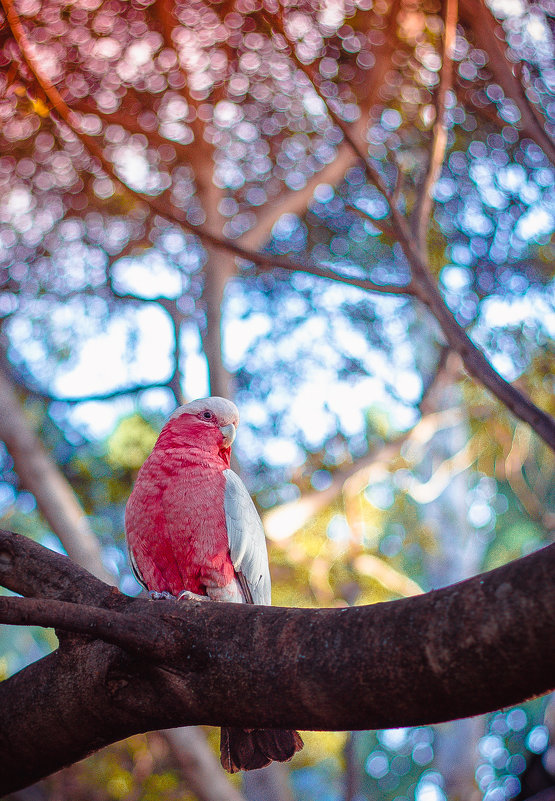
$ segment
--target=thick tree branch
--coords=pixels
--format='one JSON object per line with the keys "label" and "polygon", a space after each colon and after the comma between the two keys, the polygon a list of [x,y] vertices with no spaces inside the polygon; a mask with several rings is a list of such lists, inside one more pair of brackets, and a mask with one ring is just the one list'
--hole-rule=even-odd
{"label": "thick tree branch", "polygon": [[72,601],[77,604],[85,604],[110,608],[124,597],[114,588],[97,578],[70,558],[47,549],[24,536],[0,530],[0,585],[15,593],[29,597]]}
{"label": "thick tree branch", "polygon": [[[101,607],[105,609],[121,609],[126,603],[126,597],[92,576],[85,570],[65,556],[48,551],[45,559],[45,549],[28,538],[0,531],[0,584],[18,593],[43,599],[70,600],[70,611],[74,611],[77,604]],[[244,797],[232,785],[201,733],[194,728],[185,728],[164,732],[176,754],[189,785],[200,801],[244,801]],[[36,778],[46,775],[50,772],[46,761],[45,768]],[[88,747],[88,751],[96,749]]]}
{"label": "thick tree branch", "polygon": [[[118,607],[114,612],[87,606],[10,599],[3,608],[26,607],[27,621],[47,622],[89,635],[65,638],[60,650],[0,684],[0,697],[4,726],[0,734],[0,791],[9,792],[110,742],[136,732],[193,723],[255,727],[295,727],[303,729],[362,729],[417,725],[484,713],[548,691],[554,687],[555,631],[555,545],[527,557],[462,583],[410,599],[349,609],[290,609],[209,603],[154,602],[128,598],[106,588],[105,602]],[[85,572],[63,564],[69,561],[5,531],[0,538],[0,578],[6,586],[35,583],[21,578],[29,554],[30,572],[35,573],[37,556],[41,552],[46,585],[50,564],[57,584],[61,573]],[[125,650],[90,638],[94,635],[122,643]],[[140,639],[144,644],[140,657],[135,654]],[[54,597],[52,586],[42,591]]]}

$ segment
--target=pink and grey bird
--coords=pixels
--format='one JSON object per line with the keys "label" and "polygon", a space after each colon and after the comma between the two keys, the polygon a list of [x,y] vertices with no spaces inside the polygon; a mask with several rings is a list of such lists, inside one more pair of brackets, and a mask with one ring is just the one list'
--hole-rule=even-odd
{"label": "pink and grey bird", "polygon": [[[152,452],[140,470],[126,508],[125,527],[132,569],[138,581],[156,597],[190,598],[199,595],[213,600],[267,605],[271,603],[271,588],[265,539],[261,521],[246,488],[237,474],[230,469],[231,446],[240,420],[236,405],[224,398],[213,397],[193,401],[178,408],[171,416],[161,432]],[[302,747],[302,740],[296,731],[259,729],[249,730],[222,728],[221,759],[225,768],[231,772],[260,768],[274,760],[287,761]]]}

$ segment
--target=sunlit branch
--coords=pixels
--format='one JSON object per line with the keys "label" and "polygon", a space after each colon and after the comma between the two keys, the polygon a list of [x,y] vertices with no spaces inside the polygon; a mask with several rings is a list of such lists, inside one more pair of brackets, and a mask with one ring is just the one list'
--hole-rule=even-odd
{"label": "sunlit branch", "polygon": [[[370,577],[391,593],[407,598],[422,594],[424,591],[419,584],[400,571],[395,568],[385,559],[375,554],[361,552],[359,555],[354,557],[353,565],[358,574],[366,577]],[[346,508],[346,517],[348,517]]]}
{"label": "sunlit branch", "polygon": [[402,446],[412,443],[421,447],[426,445],[438,431],[457,424],[462,417],[458,410],[449,409],[442,412],[428,411],[414,427],[385,443],[376,446],[350,464],[340,468],[332,474],[330,485],[323,490],[306,492],[296,499],[275,507],[263,516],[265,528],[269,537],[278,541],[292,535],[304,526],[323,509],[335,501],[343,491],[345,484],[349,483],[349,494],[361,492],[369,483],[373,474],[380,474],[387,470],[398,455]]}
{"label": "sunlit branch", "polygon": [[[526,470],[526,480],[523,474],[523,465],[530,451],[530,430],[521,425],[516,425],[509,451],[500,466],[509,485],[530,518],[544,526],[548,531],[555,529],[555,516],[545,509],[547,504],[541,502],[537,486],[530,486],[531,479],[530,472]],[[555,467],[550,459],[550,463],[543,464],[543,469],[539,470],[539,475],[543,477],[544,495],[553,483]]]}
{"label": "sunlit branch", "polygon": [[408,481],[404,488],[414,499],[418,504],[427,504],[436,500],[444,491],[458,474],[467,470],[476,460],[478,455],[475,449],[474,437],[471,437],[460,450],[440,463],[427,481],[421,482],[414,478]]}
{"label": "sunlit branch", "polygon": [[455,43],[458,14],[458,0],[445,0],[445,6],[441,72],[436,102],[436,118],[433,130],[433,134],[428,167],[424,183],[421,189],[416,211],[416,228],[418,244],[422,252],[425,253],[426,236],[433,207],[433,190],[437,181],[445,157],[448,134],[446,100],[452,85],[453,66],[452,55]]}

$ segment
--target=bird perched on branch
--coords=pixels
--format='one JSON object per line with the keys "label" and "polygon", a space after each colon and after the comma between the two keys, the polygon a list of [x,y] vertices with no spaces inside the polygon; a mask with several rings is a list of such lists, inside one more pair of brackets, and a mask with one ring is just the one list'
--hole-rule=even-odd
{"label": "bird perched on branch", "polygon": [[[238,408],[225,398],[213,397],[193,401],[178,408],[164,425],[152,452],[140,470],[126,508],[125,529],[133,573],[153,598],[202,599],[270,605],[271,601],[270,580],[264,531],[258,514],[245,486],[237,474],[230,469],[231,448],[239,421]],[[303,744],[298,732],[285,730],[221,728],[221,762],[229,772],[261,768],[273,761],[288,761]]]}

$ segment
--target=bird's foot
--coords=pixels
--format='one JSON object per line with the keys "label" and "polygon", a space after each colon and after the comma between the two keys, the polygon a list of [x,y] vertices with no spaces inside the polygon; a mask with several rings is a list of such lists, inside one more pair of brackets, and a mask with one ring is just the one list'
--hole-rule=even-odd
{"label": "bird's foot", "polygon": [[148,595],[151,600],[175,600],[177,596],[175,596],[170,593],[166,591],[159,592],[155,591],[149,591]]}
{"label": "bird's foot", "polygon": [[200,595],[187,590],[183,590],[177,595],[177,600],[198,601],[206,601],[211,600],[205,595]]}

